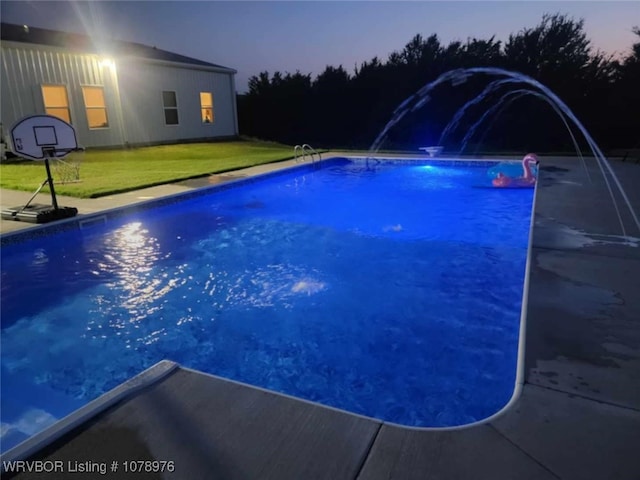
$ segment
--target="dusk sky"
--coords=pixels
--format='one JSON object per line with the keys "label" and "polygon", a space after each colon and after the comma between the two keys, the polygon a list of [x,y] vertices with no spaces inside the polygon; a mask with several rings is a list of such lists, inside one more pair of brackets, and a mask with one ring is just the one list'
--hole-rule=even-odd
{"label": "dusk sky", "polygon": [[640,26],[640,1],[565,2],[543,1],[345,1],[139,1],[45,2],[28,0],[12,1],[2,0],[0,5],[2,22],[84,33],[106,33],[118,39],[142,43],[236,69],[236,85],[239,92],[246,91],[248,78],[263,71],[299,72],[316,77],[327,65],[344,67],[351,74],[354,67],[377,56],[384,61],[391,52],[401,50],[412,37],[419,33],[426,37],[435,32],[443,44],[472,37],[487,39],[494,35],[500,40],[507,41],[509,34],[538,24],[544,13],[564,13],[577,20],[584,19],[586,32],[594,48],[608,53],[627,54],[638,37],[632,33],[632,26]]}

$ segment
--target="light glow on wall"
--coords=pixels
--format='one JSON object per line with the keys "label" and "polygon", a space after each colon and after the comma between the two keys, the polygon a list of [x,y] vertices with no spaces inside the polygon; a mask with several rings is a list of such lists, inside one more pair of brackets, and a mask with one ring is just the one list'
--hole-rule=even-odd
{"label": "light glow on wall", "polygon": [[115,61],[112,59],[107,57],[103,57],[99,62],[100,67],[104,68],[106,67],[112,70],[116,69],[115,68]]}

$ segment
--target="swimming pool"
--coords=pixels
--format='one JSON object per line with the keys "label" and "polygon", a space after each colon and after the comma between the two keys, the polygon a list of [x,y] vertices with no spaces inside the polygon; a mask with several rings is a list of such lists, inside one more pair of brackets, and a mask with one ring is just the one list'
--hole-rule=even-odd
{"label": "swimming pool", "polygon": [[122,211],[114,218],[5,245],[2,250],[2,424],[4,450],[13,438],[26,437],[164,358],[188,367],[394,423],[418,427],[437,427],[467,424],[491,416],[508,402],[514,391],[523,290],[533,196],[532,189],[490,189],[486,170],[491,163],[460,164],[391,160],[378,163],[339,158],[250,181],[241,181],[142,210]]}

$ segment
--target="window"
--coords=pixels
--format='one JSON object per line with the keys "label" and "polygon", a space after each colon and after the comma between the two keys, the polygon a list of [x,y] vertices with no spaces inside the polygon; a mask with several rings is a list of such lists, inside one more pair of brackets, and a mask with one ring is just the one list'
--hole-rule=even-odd
{"label": "window", "polygon": [[202,123],[213,123],[214,119],[213,112],[213,107],[212,92],[200,92],[201,113]]}
{"label": "window", "polygon": [[105,128],[109,127],[103,87],[86,86],[82,87],[89,129],[101,128]]}
{"label": "window", "polygon": [[163,91],[163,100],[165,120],[165,125],[179,125],[178,117],[177,100],[175,91]]}
{"label": "window", "polygon": [[62,85],[43,85],[42,89],[45,111],[46,114],[55,116],[71,124],[70,110],[67,93],[66,86]]}

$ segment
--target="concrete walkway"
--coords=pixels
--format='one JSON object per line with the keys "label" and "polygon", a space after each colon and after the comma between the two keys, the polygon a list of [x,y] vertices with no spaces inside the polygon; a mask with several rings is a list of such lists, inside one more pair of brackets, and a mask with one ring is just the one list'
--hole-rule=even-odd
{"label": "concrete walkway", "polygon": [[[590,168],[594,181],[590,184],[577,160],[543,159],[536,205],[525,346],[525,381],[520,398],[502,415],[485,424],[460,430],[430,431],[400,428],[182,368],[98,415],[36,454],[34,459],[72,461],[119,462],[118,472],[84,474],[82,478],[134,478],[123,472],[123,462],[134,459],[174,461],[174,471],[144,475],[140,478],[211,479],[340,479],[351,480],[398,479],[519,479],[634,480],[640,479],[640,249],[637,238],[620,238],[621,228],[598,169]],[[640,211],[640,166],[614,163],[631,201]],[[628,235],[639,236],[631,216],[620,210]],[[14,478],[77,478],[69,474],[41,476],[22,474]]]}

